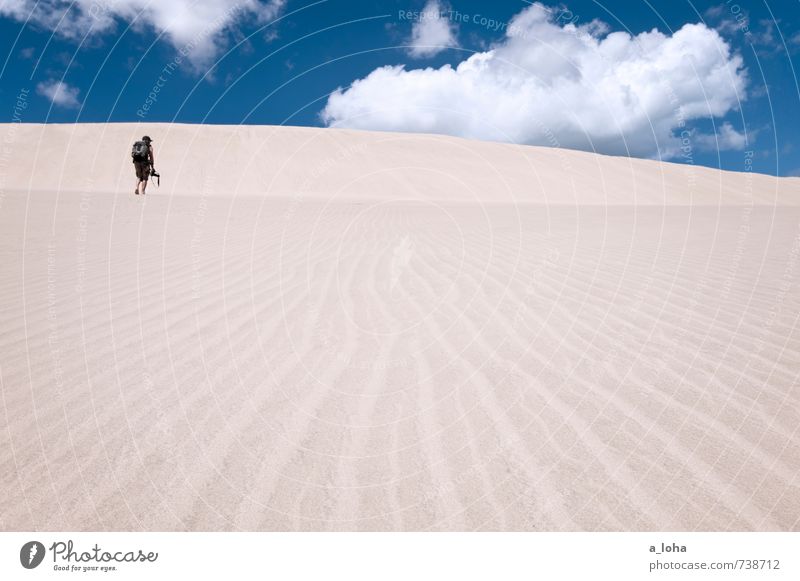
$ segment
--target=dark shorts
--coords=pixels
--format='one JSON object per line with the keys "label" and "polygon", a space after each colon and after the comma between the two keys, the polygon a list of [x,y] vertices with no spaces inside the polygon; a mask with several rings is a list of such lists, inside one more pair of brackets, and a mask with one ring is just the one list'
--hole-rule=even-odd
{"label": "dark shorts", "polygon": [[150,174],[150,166],[149,162],[139,162],[135,161],[134,164],[135,168],[136,176],[139,180],[148,181]]}

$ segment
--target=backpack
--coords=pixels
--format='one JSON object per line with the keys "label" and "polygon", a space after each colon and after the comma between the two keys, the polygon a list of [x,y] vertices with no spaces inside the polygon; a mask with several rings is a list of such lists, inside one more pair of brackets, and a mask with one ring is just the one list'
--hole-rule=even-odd
{"label": "backpack", "polygon": [[142,141],[136,141],[133,145],[131,154],[134,162],[144,162],[149,161],[149,146],[146,142]]}

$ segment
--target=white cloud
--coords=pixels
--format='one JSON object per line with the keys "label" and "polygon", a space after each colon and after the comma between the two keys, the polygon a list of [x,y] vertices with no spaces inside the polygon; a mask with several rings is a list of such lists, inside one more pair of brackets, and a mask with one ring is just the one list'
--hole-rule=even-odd
{"label": "white cloud", "polygon": [[704,16],[709,19],[717,19],[723,16],[727,9],[725,5],[719,4],[720,5],[711,6],[705,11]]}
{"label": "white cloud", "polygon": [[55,80],[50,80],[46,82],[42,82],[37,85],[37,93],[46,97],[55,105],[67,108],[79,108],[81,104],[78,98],[80,92],[78,88],[71,87],[67,84],[63,82]]}
{"label": "white cloud", "polygon": [[456,27],[451,23],[443,6],[436,0],[430,0],[419,14],[419,19],[413,24],[411,38],[409,42],[409,54],[416,58],[423,58],[433,56],[450,47],[457,46]]}
{"label": "white cloud", "polygon": [[505,38],[489,51],[476,53],[456,66],[408,70],[403,66],[385,66],[331,94],[320,116],[327,125],[353,128],[449,134],[471,138],[569,147],[611,153],[670,158],[679,154],[680,135],[694,119],[721,117],[738,107],[739,100],[744,98],[748,79],[740,56],[713,30],[702,24],[687,24],[670,36],[655,30],[632,36],[624,32],[608,32],[608,27],[596,22],[580,26],[555,22],[548,8],[536,3],[516,15],[508,25]]}
{"label": "white cloud", "polygon": [[[747,143],[747,136],[743,133],[738,132],[729,122],[724,122],[718,129],[716,134],[697,134],[693,139],[701,149],[712,151],[739,150],[743,150]],[[751,139],[755,136],[751,133]]]}
{"label": "white cloud", "polygon": [[177,49],[187,49],[194,64],[205,63],[219,51],[224,41],[222,33],[240,19],[247,17],[252,18],[261,23],[271,21],[280,11],[287,0],[242,0],[235,4],[225,0],[3,0],[0,4],[0,16],[7,16],[24,22],[28,21],[44,27],[66,38],[79,39],[88,34],[110,32],[116,29],[118,21],[130,23],[134,29],[140,31],[149,27],[161,34]]}
{"label": "white cloud", "polygon": [[785,39],[781,33],[779,27],[780,20],[761,19],[756,22],[751,21],[749,12],[736,4],[729,5],[719,5],[706,10],[705,15],[710,22],[717,22],[715,29],[723,36],[734,37],[740,35],[745,42],[755,48],[759,57],[771,57],[783,53],[785,49],[784,43]]}

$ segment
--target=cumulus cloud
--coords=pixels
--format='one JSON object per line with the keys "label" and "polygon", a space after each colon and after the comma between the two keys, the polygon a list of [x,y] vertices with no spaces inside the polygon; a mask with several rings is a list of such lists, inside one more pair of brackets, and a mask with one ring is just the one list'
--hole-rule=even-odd
{"label": "cumulus cloud", "polygon": [[80,92],[78,88],[72,87],[61,81],[53,80],[48,81],[37,84],[37,93],[48,98],[54,105],[66,108],[79,108],[81,104],[78,98]]}
{"label": "cumulus cloud", "polygon": [[610,32],[608,26],[595,22],[580,26],[556,20],[545,6],[536,3],[517,14],[507,26],[505,37],[488,51],[476,53],[454,66],[408,70],[405,66],[385,66],[331,94],[320,116],[328,126],[448,134],[471,138],[568,147],[617,154],[670,158],[680,153],[680,134],[689,130],[692,120],[723,116],[739,107],[748,82],[742,59],[716,31],[702,24],[687,24],[669,36],[655,29],[633,36],[623,32]]}
{"label": "cumulus cloud", "polygon": [[430,0],[419,14],[419,19],[413,24],[411,38],[409,42],[409,54],[416,58],[425,58],[435,55],[448,48],[458,45],[456,37],[456,28],[450,21],[444,8],[437,0]]}
{"label": "cumulus cloud", "polygon": [[702,149],[713,151],[738,150],[743,150],[747,143],[747,136],[743,133],[738,132],[729,122],[724,122],[718,129],[716,134],[697,134],[695,140],[698,146]]}
{"label": "cumulus cloud", "polygon": [[220,50],[223,40],[222,32],[244,17],[253,18],[259,22],[267,22],[275,17],[284,6],[286,0],[246,0],[233,4],[226,0],[58,0],[5,0],[0,3],[0,15],[40,25],[65,38],[78,39],[88,35],[114,31],[119,21],[131,24],[135,30],[153,29],[179,50],[187,50],[194,63],[205,63]]}

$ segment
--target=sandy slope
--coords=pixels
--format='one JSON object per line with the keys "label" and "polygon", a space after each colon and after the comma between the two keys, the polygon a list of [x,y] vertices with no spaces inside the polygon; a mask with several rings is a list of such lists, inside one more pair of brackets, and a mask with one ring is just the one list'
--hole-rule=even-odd
{"label": "sandy slope", "polygon": [[[440,138],[301,129],[146,127],[162,147],[158,166],[169,182],[144,200],[131,195],[127,142],[143,129],[124,126],[1,127],[14,138],[11,157],[0,158],[0,410],[0,529],[108,530],[800,530],[800,292],[800,234],[799,181],[694,169],[691,185],[682,166]],[[65,174],[62,157],[75,148],[74,131],[88,161]],[[200,165],[180,159],[194,140],[202,144]],[[231,177],[208,178],[217,154]],[[263,158],[247,158],[256,143],[266,148]]]}
{"label": "sandy slope", "polygon": [[[0,125],[0,188],[40,191],[125,192],[131,189],[130,144],[147,132],[155,139],[158,167],[165,176],[163,194],[207,195],[259,195],[380,200],[415,199],[450,202],[579,204],[584,205],[635,204],[639,205],[734,204],[800,205],[800,179],[778,180],[769,176],[717,171],[697,166],[662,163],[549,148],[480,142],[440,136],[286,127],[168,125],[160,124]],[[742,154],[741,172],[748,170],[746,155]],[[690,149],[686,154],[690,160],[694,154]]]}

